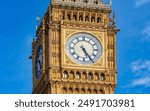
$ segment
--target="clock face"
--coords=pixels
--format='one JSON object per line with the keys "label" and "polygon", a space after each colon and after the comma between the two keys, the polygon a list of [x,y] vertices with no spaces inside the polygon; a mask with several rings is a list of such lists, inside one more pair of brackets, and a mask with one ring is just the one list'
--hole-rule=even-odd
{"label": "clock face", "polygon": [[98,61],[102,55],[102,46],[98,40],[92,35],[85,33],[78,33],[76,34],[75,34],[68,39],[66,45],[66,50],[67,54],[70,58],[72,60],[76,63],[81,64],[92,64]]}
{"label": "clock face", "polygon": [[43,49],[41,44],[38,48],[36,57],[35,66],[35,70],[36,78],[39,79],[40,79],[41,73],[42,73],[43,63]]}

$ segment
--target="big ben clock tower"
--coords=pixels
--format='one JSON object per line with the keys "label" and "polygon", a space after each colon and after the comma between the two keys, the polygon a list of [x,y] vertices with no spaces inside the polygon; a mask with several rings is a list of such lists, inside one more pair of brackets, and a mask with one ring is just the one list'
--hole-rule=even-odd
{"label": "big ben clock tower", "polygon": [[33,93],[35,94],[39,93],[42,94],[50,93],[48,94],[113,94],[116,86],[116,72],[117,74],[116,65],[116,35],[117,31],[115,23],[115,17],[110,18],[111,8],[111,3],[105,4],[100,1],[102,0],[51,0],[47,10],[36,32],[36,40],[33,40],[32,45],[32,61],[33,89]]}

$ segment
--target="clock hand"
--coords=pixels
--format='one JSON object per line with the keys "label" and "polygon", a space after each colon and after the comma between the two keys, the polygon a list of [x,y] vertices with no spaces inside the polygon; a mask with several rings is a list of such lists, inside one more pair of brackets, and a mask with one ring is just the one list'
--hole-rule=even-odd
{"label": "clock hand", "polygon": [[89,59],[94,63],[94,62],[90,56],[88,54]]}
{"label": "clock hand", "polygon": [[82,49],[86,56],[88,56],[88,54],[85,49],[83,45],[79,48],[83,48]]}
{"label": "clock hand", "polygon": [[87,52],[83,45],[79,48],[83,48],[82,49],[86,56],[88,56],[89,59],[94,63],[94,62]]}

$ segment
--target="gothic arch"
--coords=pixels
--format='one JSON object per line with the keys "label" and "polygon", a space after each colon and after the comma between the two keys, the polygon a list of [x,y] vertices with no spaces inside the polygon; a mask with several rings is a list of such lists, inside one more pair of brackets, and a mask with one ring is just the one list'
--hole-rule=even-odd
{"label": "gothic arch", "polygon": [[76,72],[75,78],[78,79],[82,78],[81,77],[81,76],[80,72]]}
{"label": "gothic arch", "polygon": [[97,89],[94,89],[93,92],[93,94],[98,94],[98,93]]}
{"label": "gothic arch", "polygon": [[67,79],[69,76],[67,71],[64,71],[63,74],[63,78]]}
{"label": "gothic arch", "polygon": [[87,74],[88,73],[84,72],[82,74],[82,79],[85,80],[87,79]]}
{"label": "gothic arch", "polygon": [[91,94],[91,89],[87,89],[87,94]]}
{"label": "gothic arch", "polygon": [[93,15],[91,18],[91,22],[95,22],[95,17]]}
{"label": "gothic arch", "polygon": [[97,23],[100,23],[101,22],[101,18],[99,16],[97,19]]}
{"label": "gothic arch", "polygon": [[69,94],[73,94],[73,89],[71,88],[69,88],[68,91]]}
{"label": "gothic arch", "polygon": [[61,17],[64,21],[65,19],[65,12],[63,10],[61,13]]}
{"label": "gothic arch", "polygon": [[74,79],[74,72],[72,71],[70,71],[69,78]]}
{"label": "gothic arch", "polygon": [[104,73],[101,73],[100,76],[99,80],[100,78],[100,81],[105,81],[105,77]]}
{"label": "gothic arch", "polygon": [[85,89],[83,87],[81,90],[81,94],[85,94]]}
{"label": "gothic arch", "polygon": [[102,89],[100,89],[99,92],[101,94],[105,94],[104,90]]}
{"label": "gothic arch", "polygon": [[79,89],[77,88],[75,88],[75,94],[79,94]]}
{"label": "gothic arch", "polygon": [[75,20],[76,22],[77,18],[76,14],[75,13],[73,16],[73,20]]}
{"label": "gothic arch", "polygon": [[93,80],[93,74],[90,72],[88,75],[88,80]]}
{"label": "gothic arch", "polygon": [[85,18],[86,23],[87,22],[89,22],[89,17],[87,15]]}
{"label": "gothic arch", "polygon": [[67,20],[71,20],[71,16],[68,12],[67,16]]}
{"label": "gothic arch", "polygon": [[99,74],[97,73],[95,73],[94,78],[97,82],[99,79]]}
{"label": "gothic arch", "polygon": [[62,93],[65,94],[67,93],[67,88],[65,87],[62,88]]}
{"label": "gothic arch", "polygon": [[79,17],[79,21],[83,21],[83,16],[81,14]]}

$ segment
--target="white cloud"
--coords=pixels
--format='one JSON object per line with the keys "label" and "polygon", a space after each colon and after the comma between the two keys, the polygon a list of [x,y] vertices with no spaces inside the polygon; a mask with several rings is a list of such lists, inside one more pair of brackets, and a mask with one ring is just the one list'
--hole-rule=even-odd
{"label": "white cloud", "polygon": [[150,73],[150,60],[144,61],[140,60],[138,60],[131,63],[131,69],[133,73],[143,75],[148,73],[149,75]]}
{"label": "white cloud", "polygon": [[135,79],[131,82],[130,82],[129,86],[132,87],[139,86],[150,87],[150,60],[145,61],[141,60],[136,60],[138,61],[135,61],[131,63],[131,67],[132,73],[136,74],[134,76],[138,79]]}
{"label": "white cloud", "polygon": [[131,87],[140,86],[150,87],[150,77],[144,77],[142,78],[136,79],[131,82]]}
{"label": "white cloud", "polygon": [[136,7],[139,7],[149,2],[150,2],[150,0],[136,0],[135,3],[136,3]]}
{"label": "white cloud", "polygon": [[145,37],[146,40],[150,40],[150,25],[146,26],[143,30],[142,33]]}

